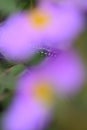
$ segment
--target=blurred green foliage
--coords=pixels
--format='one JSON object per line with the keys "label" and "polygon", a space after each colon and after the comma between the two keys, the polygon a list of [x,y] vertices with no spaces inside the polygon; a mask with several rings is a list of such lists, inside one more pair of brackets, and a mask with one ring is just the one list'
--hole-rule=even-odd
{"label": "blurred green foliage", "polygon": [[16,1],[14,0],[0,0],[0,11],[4,14],[13,13],[11,12],[17,11],[18,7],[16,5]]}
{"label": "blurred green foliage", "polygon": [[[53,120],[45,130],[87,130],[87,84],[85,84],[83,90],[77,95],[71,99],[65,99],[67,100],[61,99],[59,99],[55,111],[54,115],[55,115]],[[43,58],[45,58],[45,55],[41,56],[39,52],[38,54],[26,63],[22,64],[14,64],[10,63],[3,59],[0,59],[0,115],[2,114],[10,102],[10,101],[12,98],[14,91],[15,86],[15,82],[17,77],[26,67],[31,67],[29,66],[35,65],[42,61]],[[4,21],[9,14],[13,12],[15,12],[21,9],[26,9],[31,6],[31,1],[29,0],[0,0],[0,21]],[[80,53],[86,66],[87,66],[87,31],[85,31],[81,37],[76,41],[75,47]],[[36,4],[36,1],[34,0],[33,1],[33,6],[37,5]]]}

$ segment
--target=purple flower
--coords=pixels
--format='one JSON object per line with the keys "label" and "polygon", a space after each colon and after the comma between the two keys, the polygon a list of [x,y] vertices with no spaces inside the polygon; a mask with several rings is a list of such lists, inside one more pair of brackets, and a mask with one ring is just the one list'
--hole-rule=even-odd
{"label": "purple flower", "polygon": [[23,61],[27,59],[32,57],[38,49],[39,48],[41,47],[40,44],[42,40],[41,41],[42,37],[42,36],[41,32],[38,31],[33,28],[31,23],[28,17],[26,12],[20,12],[16,14],[10,16],[4,24],[5,25],[1,26],[0,33],[0,51],[5,57],[6,58],[9,60],[18,61]]}
{"label": "purple flower", "polygon": [[81,11],[87,11],[87,1],[85,0],[61,0],[63,1],[58,1],[58,3],[59,3],[66,4],[64,5],[70,4],[74,6]]}
{"label": "purple flower", "polygon": [[31,130],[41,129],[43,128],[45,123],[49,120],[50,120],[52,110],[50,113],[50,110],[42,105],[42,104],[35,100],[29,98],[29,95],[28,98],[25,98],[22,94],[22,97],[15,97],[18,98],[14,100],[10,106],[10,108],[9,108],[7,113],[5,113],[5,115],[3,119],[3,130],[29,130],[33,129]]}
{"label": "purple flower", "polygon": [[18,80],[16,88],[16,93],[14,99],[12,103],[8,109],[8,111],[3,118],[4,130],[26,130],[30,129],[35,130],[40,128],[41,130],[44,125],[47,122],[52,118],[52,116],[54,105],[55,96],[59,95],[60,96],[64,96],[64,97],[73,95],[80,90],[81,90],[85,77],[84,67],[77,53],[73,51],[69,51],[65,52],[62,52],[54,57],[49,58],[44,62],[40,65],[38,67],[32,68],[29,70],[27,70],[21,74]]}
{"label": "purple flower", "polygon": [[76,9],[71,6],[69,7],[65,7],[60,6],[56,8],[56,7],[48,3],[38,4],[37,8],[32,10],[33,11],[25,12],[21,12],[17,14],[12,15],[5,23],[1,28],[0,33],[0,52],[9,60],[20,61],[24,61],[30,58],[36,53],[38,49],[44,47],[42,46],[46,46],[54,48],[62,49],[69,48],[72,44],[74,39],[75,40],[77,38],[82,31],[84,23],[83,21],[84,21],[82,17]]}
{"label": "purple flower", "polygon": [[72,95],[80,90],[85,79],[85,71],[84,67],[85,68],[79,55],[79,54],[72,50],[67,51],[63,52],[63,51],[58,54],[58,56],[53,57],[50,59],[46,60],[46,62],[44,62],[40,65],[39,65],[37,70],[39,71],[37,72],[41,71],[41,72],[48,81],[52,83],[50,84],[54,84],[54,87],[55,85],[57,90],[58,88],[58,92],[63,95]]}
{"label": "purple flower", "polygon": [[50,46],[51,47],[52,47],[56,48],[61,49],[69,48],[74,42],[75,39],[76,41],[76,39],[84,29],[84,19],[80,12],[73,6],[71,4],[67,5],[67,4],[63,6],[62,4],[58,6],[54,5],[53,5],[51,1],[44,1],[42,0],[38,5],[41,9],[49,13],[52,18],[51,22],[49,24],[45,30],[44,28],[44,41],[45,41],[47,42],[43,44]]}

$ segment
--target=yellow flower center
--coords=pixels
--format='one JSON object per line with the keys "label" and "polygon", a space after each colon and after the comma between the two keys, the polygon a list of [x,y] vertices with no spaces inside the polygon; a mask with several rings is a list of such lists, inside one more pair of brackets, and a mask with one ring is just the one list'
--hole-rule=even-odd
{"label": "yellow flower center", "polygon": [[33,92],[35,99],[36,99],[40,101],[45,103],[47,106],[48,104],[48,106],[53,104],[54,100],[54,92],[51,85],[50,85],[46,83],[39,83],[34,89],[34,94]]}
{"label": "yellow flower center", "polygon": [[31,23],[32,23],[34,27],[38,28],[42,28],[47,27],[48,23],[49,25],[50,20],[50,16],[48,15],[47,14],[45,11],[37,10],[33,10],[31,13],[30,20],[31,18]]}

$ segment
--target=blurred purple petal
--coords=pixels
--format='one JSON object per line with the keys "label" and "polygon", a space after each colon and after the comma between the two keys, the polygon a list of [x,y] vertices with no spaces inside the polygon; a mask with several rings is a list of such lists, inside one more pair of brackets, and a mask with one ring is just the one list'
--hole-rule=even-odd
{"label": "blurred purple petal", "polygon": [[79,55],[74,51],[65,51],[67,52],[63,52],[58,55],[58,57],[56,57],[54,61],[53,57],[49,62],[47,61],[41,65],[42,66],[37,68],[41,70],[41,74],[42,72],[44,73],[44,77],[48,79],[52,84],[57,87],[58,93],[62,94],[63,95],[74,95],[72,94],[76,93],[81,90],[82,87],[84,83],[85,77],[85,68]]}
{"label": "blurred purple petal", "polygon": [[31,57],[32,57],[32,54],[33,56],[39,47],[40,42],[41,44],[41,37],[42,39],[41,33],[40,33],[32,27],[30,22],[28,20],[27,13],[25,12],[20,12],[18,13],[13,15],[8,18],[8,19],[1,28],[0,31],[0,51],[7,59],[17,61],[22,61],[27,59]]}
{"label": "blurred purple petal", "polygon": [[64,5],[70,4],[74,6],[80,11],[87,11],[87,1],[85,0],[63,0],[58,2],[61,2],[59,3],[66,4]]}
{"label": "blurred purple petal", "polygon": [[38,7],[34,10],[27,12],[20,12],[9,17],[8,19],[1,28],[0,31],[0,51],[7,59],[17,61],[22,61],[26,60],[36,53],[38,49],[43,47],[44,46],[52,47],[60,49],[66,49],[70,47],[75,39],[79,36],[82,31],[84,27],[84,20],[82,16],[78,11],[77,9],[72,6],[60,6],[57,8],[47,3],[45,4],[38,5]]}
{"label": "blurred purple petal", "polygon": [[[42,128],[46,122],[47,122],[52,118],[54,102],[54,98],[52,95],[54,92],[56,97],[58,93],[59,96],[71,96],[75,94],[79,91],[80,91],[83,85],[85,78],[85,71],[83,63],[82,63],[80,58],[76,52],[71,50],[72,51],[67,51],[59,53],[55,58],[52,57],[47,60],[42,64],[37,67],[24,71],[19,77],[16,86],[16,90],[14,99],[4,116],[3,120],[3,124],[4,130],[28,130],[29,128],[33,130],[39,129],[36,127]],[[39,87],[40,83],[42,83],[41,86],[40,85]],[[44,83],[46,82],[47,84]]]}
{"label": "blurred purple petal", "polygon": [[4,129],[2,130],[30,130],[28,129],[32,130],[30,129],[35,130],[40,128],[41,129],[42,129],[44,125],[45,122],[46,124],[46,120],[48,120],[47,118],[49,117],[50,120],[50,111],[44,108],[43,105],[42,105],[39,103],[33,100],[28,99],[26,100],[22,98],[21,100],[21,98],[17,98],[16,100],[12,102],[11,106],[9,107],[8,112],[4,115],[3,122],[3,127]]}
{"label": "blurred purple petal", "polygon": [[47,12],[51,17],[51,21],[47,27],[44,31],[44,41],[47,43],[43,43],[49,46],[54,47],[60,49],[64,49],[69,47],[74,43],[73,41],[77,39],[81,32],[82,33],[84,29],[84,18],[78,10],[79,9],[75,8],[72,4],[67,5],[66,3],[66,5],[62,5],[62,4],[57,7],[56,6],[51,4],[51,1],[44,1],[42,0],[42,3],[39,3],[39,7],[43,10]]}

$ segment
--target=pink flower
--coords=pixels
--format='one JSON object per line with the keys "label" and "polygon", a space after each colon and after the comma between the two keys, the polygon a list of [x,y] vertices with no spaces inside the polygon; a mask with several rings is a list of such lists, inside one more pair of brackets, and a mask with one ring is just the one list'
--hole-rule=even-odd
{"label": "pink flower", "polygon": [[[59,49],[63,49],[61,50],[69,48],[83,31],[84,29],[84,18],[78,10],[79,9],[75,8],[72,4],[58,4],[60,5],[53,4],[52,0],[47,0],[47,1],[42,0],[38,2],[38,7],[47,12],[52,16],[52,20],[49,24],[45,30],[44,28],[44,41],[47,41],[43,43],[48,46],[51,47],[57,48]],[[62,3],[64,2],[59,2]]]}
{"label": "pink flower", "polygon": [[38,48],[42,47],[41,46],[42,39],[42,35],[39,31],[34,29],[32,26],[31,22],[29,20],[26,12],[19,12],[19,13],[11,15],[4,24],[5,25],[1,26],[0,33],[0,52],[4,55],[6,59],[19,62],[22,61],[24,61],[30,58],[37,52]]}
{"label": "pink flower", "polygon": [[4,130],[26,130],[30,129],[35,130],[40,128],[41,130],[47,121],[48,122],[52,117],[54,105],[55,98],[57,95],[66,97],[69,96],[76,94],[79,90],[81,90],[85,77],[84,67],[79,57],[74,51],[69,51],[71,52],[63,52],[57,55],[56,56],[55,58],[53,57],[47,59],[46,62],[44,62],[40,65],[38,67],[27,70],[23,73],[20,76],[17,83],[16,93],[13,101],[8,110],[5,114],[4,119],[3,117]]}
{"label": "pink flower", "polygon": [[62,3],[66,5],[69,4],[71,4],[81,11],[87,11],[87,1],[85,0],[61,0],[63,1],[58,1],[58,3]]}
{"label": "pink flower", "polygon": [[56,8],[56,6],[52,5],[51,4],[47,2],[45,4],[43,1],[43,4],[38,4],[37,8],[32,10],[33,11],[25,12],[20,12],[9,17],[8,19],[1,28],[0,31],[0,51],[4,56],[6,59],[19,62],[22,61],[28,60],[30,58],[37,52],[39,48],[43,48],[43,46],[46,46],[63,50],[68,48],[71,47],[72,43],[74,43],[73,41],[79,36],[83,29],[84,23],[83,17],[82,17],[76,9],[71,6],[60,6]]}
{"label": "pink flower", "polygon": [[29,130],[29,129],[31,130],[42,129],[47,122],[49,119],[50,121],[51,113],[53,111],[51,111],[47,108],[37,101],[32,99],[29,98],[31,97],[26,98],[22,95],[21,97],[16,97],[15,101],[13,101],[8,110],[7,113],[5,113],[3,120],[3,130]]}
{"label": "pink flower", "polygon": [[[53,95],[52,96],[53,91],[51,90],[51,86],[48,86],[50,84],[44,84],[46,83],[42,80],[41,82],[40,79],[40,78],[37,73],[30,72],[25,71],[25,74],[22,74],[22,75],[17,83],[17,86],[15,95],[14,99],[6,112],[3,119],[3,129],[6,130],[31,130],[42,129],[47,122],[49,121],[52,116],[53,110],[53,101],[51,100]],[[45,86],[43,85],[47,85]]]}

